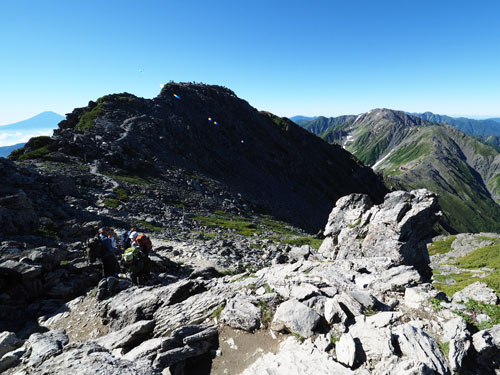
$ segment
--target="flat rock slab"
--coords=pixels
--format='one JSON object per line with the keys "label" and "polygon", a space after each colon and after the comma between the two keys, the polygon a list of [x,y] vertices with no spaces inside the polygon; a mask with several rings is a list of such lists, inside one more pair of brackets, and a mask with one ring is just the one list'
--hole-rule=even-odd
{"label": "flat rock slab", "polygon": [[75,374],[82,375],[94,375],[98,374],[115,375],[161,375],[146,361],[130,361],[115,357],[102,347],[94,343],[86,342],[88,343],[75,343],[67,346],[62,354],[45,361],[38,367],[36,373],[47,375]]}
{"label": "flat rock slab", "polygon": [[335,361],[326,353],[316,349],[310,344],[299,344],[295,338],[291,337],[280,344],[280,349],[276,354],[268,353],[263,356],[242,372],[242,375],[261,375],[265,374],[274,375],[333,375],[354,375],[354,372]]}
{"label": "flat rock slab", "polygon": [[118,331],[113,332],[96,340],[98,344],[109,350],[117,348],[123,348],[132,347],[147,339],[151,334],[155,326],[155,320],[148,320],[146,321],[139,321]]}

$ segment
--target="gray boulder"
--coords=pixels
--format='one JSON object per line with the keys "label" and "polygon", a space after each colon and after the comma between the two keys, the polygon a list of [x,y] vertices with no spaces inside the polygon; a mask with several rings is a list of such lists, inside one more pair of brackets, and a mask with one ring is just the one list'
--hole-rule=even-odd
{"label": "gray boulder", "polygon": [[260,318],[261,312],[259,308],[254,305],[247,299],[238,297],[233,299],[228,302],[221,314],[221,321],[229,325],[229,326],[247,331],[252,331],[260,326]]}
{"label": "gray boulder", "polygon": [[347,259],[365,257],[389,257],[395,265],[417,265],[423,270],[429,262],[426,243],[430,241],[432,234],[432,225],[437,219],[438,207],[436,194],[424,189],[420,189],[409,192],[401,191],[392,192],[386,195],[382,204],[375,206],[366,195],[354,194],[343,197],[338,200],[329,217],[324,233],[326,238],[319,251],[325,256],[335,259]]}
{"label": "gray boulder", "polygon": [[30,336],[28,340],[28,344],[30,348],[30,355],[28,364],[31,366],[37,366],[48,359],[61,353],[65,345],[67,345],[69,341],[64,329],[59,329],[42,334],[38,333],[35,333]]}
{"label": "gray boulder", "polygon": [[337,361],[343,364],[348,367],[353,367],[356,357],[356,345],[354,339],[350,333],[346,333],[341,336],[339,340],[335,346],[335,350]]}
{"label": "gray boulder", "polygon": [[422,330],[407,323],[396,327],[392,331],[396,338],[402,353],[407,357],[422,363],[434,371],[440,374],[450,374],[447,362],[442,353],[437,343]]}
{"label": "gray boulder", "polygon": [[6,353],[11,351],[17,348],[22,345],[23,342],[17,338],[16,334],[12,332],[5,331],[0,333],[0,358]]}
{"label": "gray boulder", "polygon": [[498,297],[495,291],[482,282],[474,282],[466,287],[462,290],[455,293],[452,300],[453,303],[462,302],[466,302],[470,299],[483,303],[495,305],[498,301]]}
{"label": "gray boulder", "polygon": [[196,357],[204,354],[218,346],[218,330],[217,326],[209,326],[199,325],[197,326],[187,326],[173,331],[170,340],[164,341],[154,363],[155,368],[162,369],[176,365],[185,361],[190,358]]}
{"label": "gray boulder", "polygon": [[298,301],[294,299],[291,299],[279,305],[277,309],[273,320],[271,324],[271,329],[278,331],[284,330],[285,328],[292,332],[294,332],[305,338],[312,336],[315,328],[321,317],[317,312]]}
{"label": "gray boulder", "polygon": [[472,336],[472,340],[474,348],[478,354],[478,362],[489,367],[493,368],[499,365],[500,361],[500,325],[496,325],[489,329],[479,331]]}
{"label": "gray boulder", "polygon": [[76,374],[81,375],[94,375],[98,374],[115,375],[161,375],[146,361],[131,361],[119,358],[114,356],[96,343],[88,342],[83,343],[77,342],[67,346],[62,354],[44,361],[37,369],[37,373],[47,375]]}
{"label": "gray boulder", "polygon": [[449,342],[449,351],[448,360],[452,371],[456,371],[461,368],[463,360],[466,356],[471,345],[470,335],[466,327],[467,325],[465,320],[461,317],[457,317],[450,320],[444,324],[443,329],[444,333],[443,338],[443,342]]}
{"label": "gray boulder", "polygon": [[155,320],[149,320],[147,321],[139,321],[118,331],[112,332],[96,340],[97,344],[109,350],[117,348],[131,348],[146,340],[150,336],[154,329],[155,325]]}

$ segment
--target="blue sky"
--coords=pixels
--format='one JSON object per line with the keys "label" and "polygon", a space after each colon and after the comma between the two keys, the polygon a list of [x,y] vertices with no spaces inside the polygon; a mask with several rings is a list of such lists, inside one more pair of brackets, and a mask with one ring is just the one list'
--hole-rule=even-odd
{"label": "blue sky", "polygon": [[349,1],[253,1],[245,4],[235,1],[129,1],[125,0],[87,1],[48,1],[0,0],[0,124],[13,123],[49,109],[64,114],[105,94],[125,91],[148,98],[157,96],[161,84],[170,81],[194,81],[227,86],[259,110],[267,110],[281,116],[358,114],[379,106],[415,112],[430,111],[442,114],[476,116],[500,116],[500,1],[411,1],[407,0]]}

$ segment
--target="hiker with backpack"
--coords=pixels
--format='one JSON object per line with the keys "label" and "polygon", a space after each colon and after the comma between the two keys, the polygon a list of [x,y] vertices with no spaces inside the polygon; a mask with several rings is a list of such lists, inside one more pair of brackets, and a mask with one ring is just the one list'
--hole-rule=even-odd
{"label": "hiker with backpack", "polygon": [[136,230],[136,226],[134,225],[132,225],[130,229],[130,230],[122,232],[120,236],[121,238],[121,249],[124,250],[130,247],[132,242],[131,237],[132,233],[137,233]]}
{"label": "hiker with backpack", "polygon": [[149,259],[148,255],[152,247],[150,239],[145,234],[138,235],[137,236],[137,231],[130,236],[134,240],[131,247],[127,248],[122,255],[122,265],[129,272],[132,282],[136,285],[143,285],[149,278],[150,272]]}
{"label": "hiker with backpack", "polygon": [[87,246],[87,252],[89,260],[92,264],[97,258],[101,260],[102,266],[103,278],[106,278],[110,276],[117,276],[120,269],[117,259],[116,259],[114,250],[111,239],[108,236],[108,232],[106,228],[100,228],[96,237],[90,240]]}

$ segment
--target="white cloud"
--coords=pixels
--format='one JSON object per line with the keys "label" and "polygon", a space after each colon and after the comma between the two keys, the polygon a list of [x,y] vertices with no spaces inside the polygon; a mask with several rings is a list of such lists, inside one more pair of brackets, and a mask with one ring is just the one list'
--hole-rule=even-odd
{"label": "white cloud", "polygon": [[0,133],[0,147],[13,145],[15,144],[27,142],[31,137],[33,137],[42,135],[51,136],[53,131],[51,130],[44,131],[38,130],[39,131],[27,132],[4,132]]}

